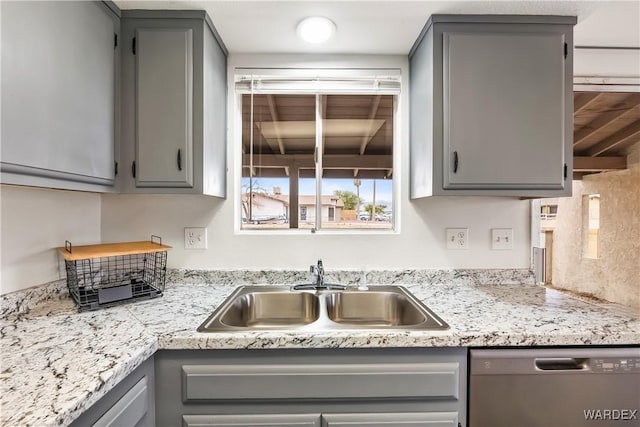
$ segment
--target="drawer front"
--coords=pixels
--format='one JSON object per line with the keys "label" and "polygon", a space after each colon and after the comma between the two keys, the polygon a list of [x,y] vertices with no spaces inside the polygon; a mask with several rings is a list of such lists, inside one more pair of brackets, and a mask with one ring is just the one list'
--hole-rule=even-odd
{"label": "drawer front", "polygon": [[459,393],[458,389],[460,368],[458,363],[426,363],[386,364],[335,364],[229,365],[182,365],[182,393],[184,402],[207,400],[250,399],[262,400],[267,399],[350,399],[373,398],[396,399],[419,398],[458,399]]}
{"label": "drawer front", "polygon": [[145,376],[137,383],[123,396],[101,417],[92,425],[95,427],[108,427],[131,426],[136,426],[143,418],[148,411],[148,407],[147,403],[149,398],[148,394],[149,392],[147,377]]}
{"label": "drawer front", "polygon": [[320,427],[320,414],[257,414],[253,415],[236,414],[232,415],[184,415],[182,418],[182,427],[230,427],[251,426],[258,427],[262,426],[279,427]]}
{"label": "drawer front", "polygon": [[322,414],[322,427],[388,427],[392,426],[413,427],[458,427],[458,414],[455,412],[412,412],[410,413],[375,413],[327,414]]}

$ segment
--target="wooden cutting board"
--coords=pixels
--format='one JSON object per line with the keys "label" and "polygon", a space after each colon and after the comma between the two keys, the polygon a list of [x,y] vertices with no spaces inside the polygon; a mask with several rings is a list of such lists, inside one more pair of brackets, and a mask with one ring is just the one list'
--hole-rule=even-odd
{"label": "wooden cutting board", "polygon": [[91,259],[116,256],[158,252],[167,250],[173,247],[149,241],[139,241],[137,242],[129,242],[101,244],[77,246],[70,246],[71,252],[68,251],[66,247],[59,247],[58,250],[68,262],[82,259]]}

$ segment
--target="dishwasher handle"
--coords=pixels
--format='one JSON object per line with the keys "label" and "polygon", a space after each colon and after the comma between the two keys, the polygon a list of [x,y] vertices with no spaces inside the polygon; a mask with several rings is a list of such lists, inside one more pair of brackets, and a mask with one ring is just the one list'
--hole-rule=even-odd
{"label": "dishwasher handle", "polygon": [[588,359],[584,358],[535,358],[535,367],[539,370],[545,371],[586,370],[589,368]]}

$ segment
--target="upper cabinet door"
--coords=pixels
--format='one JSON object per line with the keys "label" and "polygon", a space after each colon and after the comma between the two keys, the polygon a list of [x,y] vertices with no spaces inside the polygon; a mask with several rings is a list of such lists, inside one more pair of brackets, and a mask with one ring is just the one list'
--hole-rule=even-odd
{"label": "upper cabinet door", "polygon": [[205,194],[220,197],[226,196],[226,48],[205,12],[196,10],[123,10],[122,17],[121,116],[121,159],[126,168],[118,177],[119,191],[129,193]]}
{"label": "upper cabinet door", "polygon": [[432,15],[410,53],[410,197],[417,198],[442,195],[540,197],[571,196],[573,124],[573,27],[577,18],[565,16],[486,15]]}
{"label": "upper cabinet door", "polygon": [[444,189],[465,188],[519,188],[562,189],[564,184],[565,120],[565,79],[564,34],[556,32],[498,32],[479,28],[473,31],[443,31],[443,141]]}
{"label": "upper cabinet door", "polygon": [[188,28],[138,28],[136,32],[135,47],[136,65],[136,185],[140,187],[193,187],[193,31]]}
{"label": "upper cabinet door", "polygon": [[113,186],[115,177],[116,105],[118,55],[116,47],[119,22],[114,13],[101,2],[2,2],[2,162],[3,182],[85,190],[84,183]]}

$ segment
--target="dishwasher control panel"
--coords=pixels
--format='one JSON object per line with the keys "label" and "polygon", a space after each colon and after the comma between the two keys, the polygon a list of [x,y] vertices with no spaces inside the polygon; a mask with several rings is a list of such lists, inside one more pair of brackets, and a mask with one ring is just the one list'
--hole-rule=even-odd
{"label": "dishwasher control panel", "polygon": [[640,372],[640,358],[595,358],[591,360],[590,367],[593,372],[619,372],[623,373],[634,372]]}

